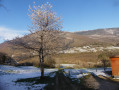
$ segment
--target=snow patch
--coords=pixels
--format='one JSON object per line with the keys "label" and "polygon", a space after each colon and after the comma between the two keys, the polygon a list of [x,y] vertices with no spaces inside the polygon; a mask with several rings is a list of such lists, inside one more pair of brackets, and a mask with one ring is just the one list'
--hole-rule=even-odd
{"label": "snow patch", "polygon": [[106,32],[113,35],[114,34],[114,30],[110,29],[109,30],[105,29],[105,33]]}
{"label": "snow patch", "polygon": [[[42,89],[43,90],[43,88],[48,84],[43,84],[33,85],[33,87],[24,85],[17,85],[12,81],[15,81],[19,79],[30,78],[36,77],[40,77],[41,75],[40,68],[38,68],[31,66],[26,66],[16,67],[12,66],[0,65],[0,86],[4,88],[4,90],[26,90],[30,89],[34,90],[38,90]],[[57,71],[59,69],[45,69],[45,76],[46,76],[50,75],[50,73]],[[51,78],[52,77],[56,76],[54,75],[56,74],[51,74]]]}
{"label": "snow patch", "polygon": [[[92,69],[88,69],[86,70],[96,76],[102,75],[103,76],[111,77],[111,75],[109,75],[104,72],[104,68],[96,68],[98,69],[94,68]],[[112,69],[111,68],[107,68],[106,71],[112,71]]]}
{"label": "snow patch", "polygon": [[60,64],[60,67],[64,68],[69,67],[73,68],[76,64]]}
{"label": "snow patch", "polygon": [[87,52],[94,52],[106,50],[112,50],[119,49],[119,47],[112,46],[106,47],[96,47],[88,46],[85,46],[81,47],[75,47],[65,50],[59,52],[62,53],[74,53]]}

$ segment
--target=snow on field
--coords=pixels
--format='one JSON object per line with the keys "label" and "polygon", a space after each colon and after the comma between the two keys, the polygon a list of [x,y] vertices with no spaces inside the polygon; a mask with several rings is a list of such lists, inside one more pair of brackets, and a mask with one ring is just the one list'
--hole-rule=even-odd
{"label": "snow on field", "polygon": [[106,50],[114,50],[119,49],[119,47],[112,46],[104,47],[92,47],[90,44],[90,46],[76,47],[71,48],[67,50],[60,51],[60,53],[73,53],[86,52],[94,52]]}
{"label": "snow on field", "polygon": [[[35,85],[32,87],[28,85],[24,84],[20,85],[19,83],[19,85],[14,82],[15,81],[19,79],[25,78],[40,77],[41,73],[40,74],[40,69],[32,66],[26,66],[16,67],[12,66],[0,65],[0,90],[26,90],[30,89],[33,90],[39,90],[44,88],[47,84],[41,84]],[[110,77],[111,76],[105,73],[103,68],[97,68],[97,70],[96,72],[96,68],[91,68],[93,69],[64,69],[64,73],[66,77],[67,76],[71,78],[73,79],[71,80],[78,80],[78,82],[80,82],[80,78],[84,77],[85,76],[90,74],[88,73],[92,73],[92,74],[97,76],[99,75],[106,76]],[[57,69],[45,69],[45,76],[50,75],[51,72],[57,71]],[[111,71],[111,68],[107,68],[106,71]],[[50,76],[52,77],[56,76],[55,75],[55,73]],[[2,86],[5,89],[1,89]]]}
{"label": "snow on field", "polygon": [[[100,75],[105,76],[111,77],[111,76],[105,73],[103,68],[98,68],[96,71],[96,68],[91,68],[93,69],[88,69],[86,70],[96,76]],[[112,71],[112,69],[111,68],[107,68],[106,71]]]}
{"label": "snow on field", "polygon": [[[96,68],[91,68],[93,69],[64,69],[64,73],[66,77],[67,76],[73,79],[77,79],[78,81],[79,82],[80,82],[80,78],[84,77],[85,76],[90,74],[88,73],[90,73],[96,76],[100,75],[104,76],[111,77],[111,76],[105,73],[103,68],[97,68],[97,71]],[[107,68],[106,71],[111,71],[112,69],[111,68]]]}
{"label": "snow on field", "polygon": [[80,82],[80,78],[81,78],[89,74],[86,69],[64,69],[64,73],[66,77],[67,76],[73,79],[78,80],[79,84]]}
{"label": "snow on field", "polygon": [[[12,66],[0,65],[0,90],[1,90],[2,87],[4,88],[3,90],[28,90],[29,88],[33,88],[31,89],[34,90],[39,89],[39,90],[45,87],[46,85],[47,84],[42,84],[34,85],[33,87],[24,85],[20,85],[22,86],[15,84],[14,80],[15,81],[19,79],[25,78],[40,77],[41,73],[40,74],[40,69],[32,66],[26,66],[16,67]],[[57,69],[45,69],[45,76],[49,75],[51,72],[57,71]],[[52,77],[55,75],[50,76]]]}
{"label": "snow on field", "polygon": [[60,64],[60,67],[63,68],[69,67],[73,68],[76,64]]}

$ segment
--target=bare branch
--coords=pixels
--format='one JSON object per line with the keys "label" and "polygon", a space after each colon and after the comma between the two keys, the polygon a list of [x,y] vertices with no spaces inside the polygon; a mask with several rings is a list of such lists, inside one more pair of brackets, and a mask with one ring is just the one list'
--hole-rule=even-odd
{"label": "bare branch", "polygon": [[[30,14],[29,15],[31,18],[32,22],[32,26],[30,26],[29,31],[30,31],[30,35],[27,35],[21,38],[17,38],[11,41],[8,41],[12,44],[18,47],[19,48],[23,48],[32,50],[37,52],[39,56],[39,58],[41,65],[41,69],[42,67],[43,62],[44,64],[44,59],[46,56],[54,54],[62,50],[62,49],[65,45],[69,45],[70,44],[66,44],[64,45],[65,40],[64,33],[61,29],[62,29],[61,18],[56,16],[56,13],[52,10],[52,6],[47,2],[47,3],[41,6],[38,6],[34,5],[33,8],[29,7]],[[43,73],[42,74],[43,76]]]}

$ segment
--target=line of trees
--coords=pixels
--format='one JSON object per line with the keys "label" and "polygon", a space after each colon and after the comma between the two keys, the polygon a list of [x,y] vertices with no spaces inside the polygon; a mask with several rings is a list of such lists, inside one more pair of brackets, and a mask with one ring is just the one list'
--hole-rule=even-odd
{"label": "line of trees", "polygon": [[17,64],[16,63],[16,61],[15,61],[9,56],[5,53],[1,52],[0,53],[0,64],[13,65]]}

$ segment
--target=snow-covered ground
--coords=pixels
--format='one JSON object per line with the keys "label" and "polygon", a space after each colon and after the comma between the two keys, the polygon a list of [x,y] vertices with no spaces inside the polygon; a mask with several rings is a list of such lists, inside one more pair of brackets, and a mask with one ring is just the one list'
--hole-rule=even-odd
{"label": "snow-covered ground", "polygon": [[[91,68],[93,69],[88,69],[86,70],[96,76],[100,75],[104,76],[111,77],[111,75],[109,75],[104,72],[104,68],[97,68],[97,71],[96,68]],[[112,71],[112,69],[111,68],[107,68],[106,71]]]}
{"label": "snow-covered ground", "polygon": [[[69,77],[73,79],[78,80],[78,82],[80,82],[80,78],[84,77],[85,76],[90,74],[88,73],[90,73],[96,76],[100,75],[104,76],[111,77],[111,76],[105,73],[103,68],[97,68],[97,71],[96,68],[91,68],[93,69],[64,69],[64,74]],[[111,68],[107,68],[106,71],[111,71],[112,69]]]}
{"label": "snow-covered ground", "polygon": [[85,69],[64,69],[64,75],[69,77],[73,80],[78,80],[78,83],[80,83],[80,78],[85,77],[83,76],[89,75],[88,71]]}
{"label": "snow-covered ground", "polygon": [[67,68],[68,67],[72,68],[77,64],[60,64],[60,68]]}
{"label": "snow-covered ground", "polygon": [[[19,79],[28,78],[36,77],[40,77],[41,73],[40,74],[40,69],[32,66],[25,66],[17,67],[4,65],[0,65],[0,85],[0,90],[30,90],[28,89],[33,90],[38,90],[42,89],[43,90],[43,88],[48,84],[38,84],[31,87],[30,85],[22,84],[23,85],[17,84],[16,85],[14,81],[15,81]],[[90,73],[91,73],[97,76],[99,75],[106,76],[110,77],[111,76],[105,73],[103,68],[97,68],[97,71],[96,68],[88,69],[84,68],[86,69],[64,69],[64,73],[66,77],[67,76],[73,79],[74,81],[74,79],[79,81],[80,83],[80,78],[81,78],[89,74]],[[49,75],[52,72],[54,72],[58,70],[59,69],[45,69],[45,76]],[[107,68],[106,71],[111,71],[111,68]],[[52,78],[54,75],[55,74],[52,74]],[[2,86],[4,89],[1,88]]]}
{"label": "snow-covered ground", "polygon": [[76,47],[71,48],[67,50],[61,51],[59,52],[62,53],[73,53],[86,52],[94,52],[106,50],[117,50],[115,49],[119,50],[119,47],[112,46],[106,47],[93,47],[91,44],[90,46]]}
{"label": "snow-covered ground", "polygon": [[[37,90],[35,89],[39,90],[45,87],[46,85],[47,84],[42,84],[34,85],[33,87],[24,85],[19,85],[14,83],[16,82],[13,82],[19,79],[28,78],[36,77],[40,77],[41,73],[40,74],[40,69],[32,66],[25,66],[17,67],[4,65],[0,65],[0,90],[27,90],[31,88],[33,89],[31,90]],[[49,75],[51,72],[57,71],[57,69],[45,69],[45,76]]]}

